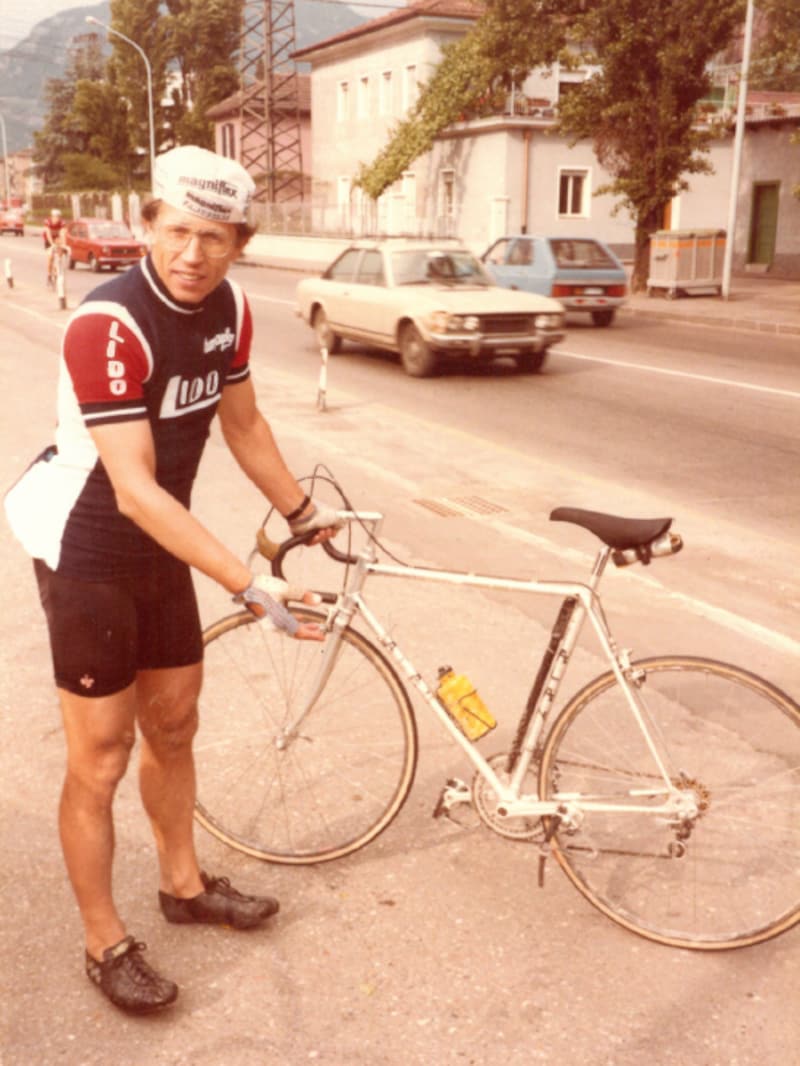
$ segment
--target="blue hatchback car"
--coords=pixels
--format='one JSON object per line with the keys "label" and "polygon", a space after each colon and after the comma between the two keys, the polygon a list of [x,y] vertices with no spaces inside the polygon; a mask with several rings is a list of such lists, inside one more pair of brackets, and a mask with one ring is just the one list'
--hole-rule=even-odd
{"label": "blue hatchback car", "polygon": [[596,326],[609,326],[613,321],[616,309],[625,302],[627,291],[627,276],[624,266],[607,245],[597,239],[566,237],[546,237],[526,234],[506,236],[493,243],[480,259],[497,285],[550,296],[558,300],[570,312],[588,312]]}

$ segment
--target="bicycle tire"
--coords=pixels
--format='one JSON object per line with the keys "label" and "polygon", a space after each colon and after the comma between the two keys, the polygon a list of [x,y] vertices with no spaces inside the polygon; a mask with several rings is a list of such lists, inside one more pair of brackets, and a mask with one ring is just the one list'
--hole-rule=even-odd
{"label": "bicycle tire", "polygon": [[[684,656],[664,656],[641,660],[634,664],[645,676],[642,692],[649,721],[672,779],[693,790],[702,808],[686,840],[677,839],[676,828],[650,814],[584,812],[583,821],[572,834],[556,831],[551,841],[553,855],[577,889],[609,918],[636,934],[661,944],[704,951],[724,950],[754,945],[785,932],[800,921],[800,708],[790,697],[758,675],[719,661]],[[611,671],[591,681],[564,707],[545,742],[540,766],[539,796],[549,800],[573,794],[611,799],[638,787],[649,788],[655,783],[654,763],[619,685]]]}
{"label": "bicycle tire", "polygon": [[[367,845],[388,827],[404,804],[414,780],[418,748],[416,724],[409,696],[391,664],[371,642],[351,627],[345,627],[335,665],[322,693],[293,740],[282,746],[281,731],[301,704],[303,681],[312,681],[323,643],[291,640],[243,611],[218,621],[205,631],[205,678],[195,750],[198,784],[196,819],[219,840],[248,855],[276,863],[300,865],[336,860]],[[300,620],[324,622],[323,612],[292,607]]]}

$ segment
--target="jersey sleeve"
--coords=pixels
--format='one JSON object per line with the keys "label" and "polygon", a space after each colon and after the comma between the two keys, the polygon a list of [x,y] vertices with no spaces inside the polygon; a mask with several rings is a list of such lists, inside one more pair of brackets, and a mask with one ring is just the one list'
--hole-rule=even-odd
{"label": "jersey sleeve", "polygon": [[249,363],[253,333],[252,314],[246,297],[238,285],[232,284],[232,289],[236,303],[237,323],[237,340],[236,349],[225,379],[225,385],[233,384],[246,380],[250,375]]}
{"label": "jersey sleeve", "polygon": [[152,372],[153,361],[149,345],[129,313],[120,304],[86,303],[74,315],[66,330],[63,348],[63,356],[84,421],[90,427],[134,420],[147,417],[143,387]]}

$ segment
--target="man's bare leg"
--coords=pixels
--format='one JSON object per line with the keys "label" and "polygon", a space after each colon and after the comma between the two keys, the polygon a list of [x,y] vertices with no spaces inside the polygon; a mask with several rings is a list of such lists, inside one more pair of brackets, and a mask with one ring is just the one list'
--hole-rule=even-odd
{"label": "man's bare leg", "polygon": [[100,961],[105,949],[118,943],[125,935],[125,927],[112,899],[112,869],[115,841],[112,808],[117,785],[125,773],[134,739],[135,707],[136,695],[134,685],[119,693],[94,699],[82,697],[59,689],[67,747],[67,767],[59,811],[59,830],[67,870],[84,924],[87,952]]}
{"label": "man's bare leg", "polygon": [[192,743],[197,727],[197,702],[202,681],[202,664],[185,667],[140,671],[137,678],[138,706],[138,721],[142,738],[140,762],[140,786],[143,803],[151,822],[157,845],[160,871],[160,891],[186,899],[204,891],[194,844],[194,812],[196,784]]}

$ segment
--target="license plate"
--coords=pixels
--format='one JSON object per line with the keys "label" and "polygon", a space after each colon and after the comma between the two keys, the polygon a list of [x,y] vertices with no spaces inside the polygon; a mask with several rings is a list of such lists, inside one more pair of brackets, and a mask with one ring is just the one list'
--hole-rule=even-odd
{"label": "license plate", "polygon": [[604,295],[605,291],[602,287],[585,287],[583,290],[583,294],[587,296],[600,296]]}

